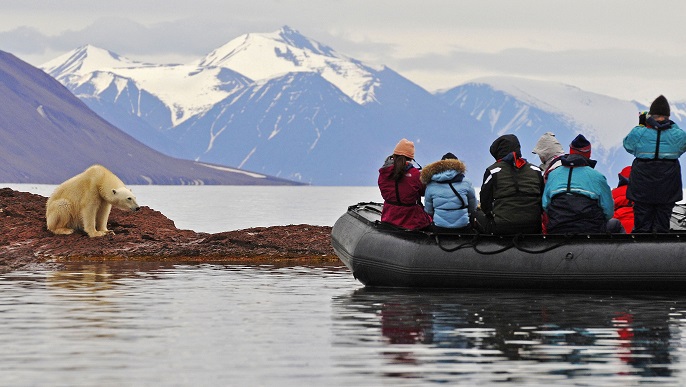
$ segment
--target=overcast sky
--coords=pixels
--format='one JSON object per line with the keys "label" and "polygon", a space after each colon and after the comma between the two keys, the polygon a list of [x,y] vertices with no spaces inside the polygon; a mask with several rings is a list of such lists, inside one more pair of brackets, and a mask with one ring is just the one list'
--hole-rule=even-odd
{"label": "overcast sky", "polygon": [[186,63],[198,58],[238,36],[251,32],[271,32],[287,25],[343,54],[374,65],[386,65],[430,91],[453,87],[481,76],[504,75],[557,81],[607,95],[650,103],[659,93],[671,100],[686,100],[686,0],[633,1],[629,0],[415,0],[161,0],[157,1],[143,0],[0,0],[0,50],[7,51],[36,66],[84,44],[93,44],[133,59],[159,63]]}

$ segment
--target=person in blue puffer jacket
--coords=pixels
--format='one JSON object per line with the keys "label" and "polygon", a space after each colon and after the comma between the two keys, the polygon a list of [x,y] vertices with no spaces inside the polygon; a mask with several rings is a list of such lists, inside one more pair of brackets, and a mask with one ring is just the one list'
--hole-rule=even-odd
{"label": "person in blue puffer jacket", "polygon": [[623,233],[623,229],[618,219],[613,219],[614,211],[614,202],[610,188],[604,175],[594,169],[596,161],[590,159],[591,153],[591,145],[583,135],[578,135],[572,142],[570,146],[570,154],[560,157],[561,166],[551,171],[546,182],[542,200],[542,206],[548,217],[546,228],[548,234],[601,233],[609,232],[614,233]]}
{"label": "person in blue puffer jacket", "polygon": [[686,150],[686,134],[679,126],[669,119],[670,113],[669,104],[665,96],[661,95],[652,102],[648,115],[643,114],[639,116],[639,125],[633,128],[623,141],[625,150],[636,157],[632,164],[630,180],[625,197],[634,202],[634,226],[633,233],[665,233],[670,231],[670,220],[673,208],[676,202],[682,200],[683,196],[680,164],[678,159]]}
{"label": "person in blue puffer jacket", "polygon": [[425,199],[425,211],[433,217],[433,229],[437,232],[452,232],[461,233],[472,232],[471,220],[477,208],[477,201],[474,188],[470,179],[464,176],[466,169],[465,164],[452,153],[447,153],[441,160],[427,165],[422,171],[420,177],[421,182],[426,184]]}

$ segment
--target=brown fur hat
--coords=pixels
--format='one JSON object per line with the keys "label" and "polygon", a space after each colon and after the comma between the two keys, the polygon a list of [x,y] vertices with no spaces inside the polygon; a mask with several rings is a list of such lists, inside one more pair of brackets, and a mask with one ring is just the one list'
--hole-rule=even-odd
{"label": "brown fur hat", "polygon": [[466,171],[466,167],[464,163],[460,160],[456,159],[445,159],[429,164],[422,169],[420,177],[421,182],[426,185],[430,182],[432,178],[435,174],[450,170],[454,170],[460,173],[464,174]]}

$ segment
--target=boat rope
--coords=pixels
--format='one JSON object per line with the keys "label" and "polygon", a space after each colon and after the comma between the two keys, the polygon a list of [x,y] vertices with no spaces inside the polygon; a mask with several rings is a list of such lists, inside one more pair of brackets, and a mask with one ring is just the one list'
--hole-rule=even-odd
{"label": "boat rope", "polygon": [[434,234],[435,241],[440,249],[446,252],[453,252],[465,248],[472,248],[480,254],[487,255],[499,254],[513,247],[520,251],[531,254],[541,254],[563,246],[567,244],[571,236],[566,234],[565,235],[563,241],[544,248],[543,249],[535,250],[524,247],[521,243],[524,235],[522,234],[517,234],[512,238],[511,242],[499,249],[491,251],[486,251],[479,249],[480,234],[475,234],[473,238],[465,242],[452,247],[446,247],[442,241],[439,234]]}
{"label": "boat rope", "polygon": [[516,248],[520,251],[527,253],[534,254],[539,254],[547,252],[565,245],[567,243],[570,236],[566,233],[562,242],[553,245],[543,249],[539,250],[533,250],[522,247],[519,243],[522,236],[522,234],[518,234],[514,236],[512,241],[515,248]]}
{"label": "boat rope", "polygon": [[513,243],[509,243],[505,246],[499,249],[492,251],[484,251],[479,249],[479,242],[482,241],[481,234],[477,232],[471,239],[465,242],[453,247],[448,248],[442,243],[440,238],[441,234],[435,233],[434,237],[439,248],[446,252],[453,252],[465,248],[471,248],[478,253],[484,255],[489,255],[498,254],[508,250],[516,245]]}
{"label": "boat rope", "polygon": [[446,252],[453,252],[463,248],[470,247],[476,247],[475,242],[476,242],[478,238],[478,234],[476,235],[471,239],[465,242],[454,247],[448,248],[449,247],[444,247],[439,237],[439,234],[434,234],[435,239],[437,244],[440,249]]}
{"label": "boat rope", "polygon": [[474,245],[473,249],[478,253],[484,255],[492,255],[501,253],[510,249],[514,247],[514,243],[511,243],[499,249],[492,251],[483,251],[479,249],[477,244]]}

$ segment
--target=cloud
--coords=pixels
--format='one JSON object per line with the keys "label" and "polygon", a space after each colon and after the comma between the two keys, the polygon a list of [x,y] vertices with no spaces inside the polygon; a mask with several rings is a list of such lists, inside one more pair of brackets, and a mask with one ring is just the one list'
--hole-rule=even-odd
{"label": "cloud", "polygon": [[5,32],[0,32],[0,49],[11,53],[22,54],[40,54],[44,53],[49,45],[49,39],[35,28],[29,27],[20,27],[13,30]]}
{"label": "cloud", "polygon": [[[54,35],[47,35],[32,27],[21,27],[0,33],[0,49],[13,53],[39,56],[47,52],[65,52],[87,44],[92,44],[125,55],[141,55],[152,57],[157,55],[174,54],[181,56],[201,56],[233,39],[246,31],[230,23],[208,21],[193,19],[183,19],[171,22],[161,22],[147,26],[124,17],[106,17],[97,20],[84,28],[76,30],[66,30]],[[269,30],[275,30],[279,28],[278,24]],[[53,58],[43,58],[48,60]]]}
{"label": "cloud", "polygon": [[606,49],[551,51],[545,51],[522,48],[513,48],[491,53],[468,51],[454,51],[444,54],[432,54],[408,58],[395,59],[394,63],[399,71],[435,70],[467,73],[472,72],[497,73],[526,76],[615,76],[620,73],[629,76],[633,74],[637,77],[660,78],[680,77],[686,64],[686,57],[649,53],[640,50]]}

